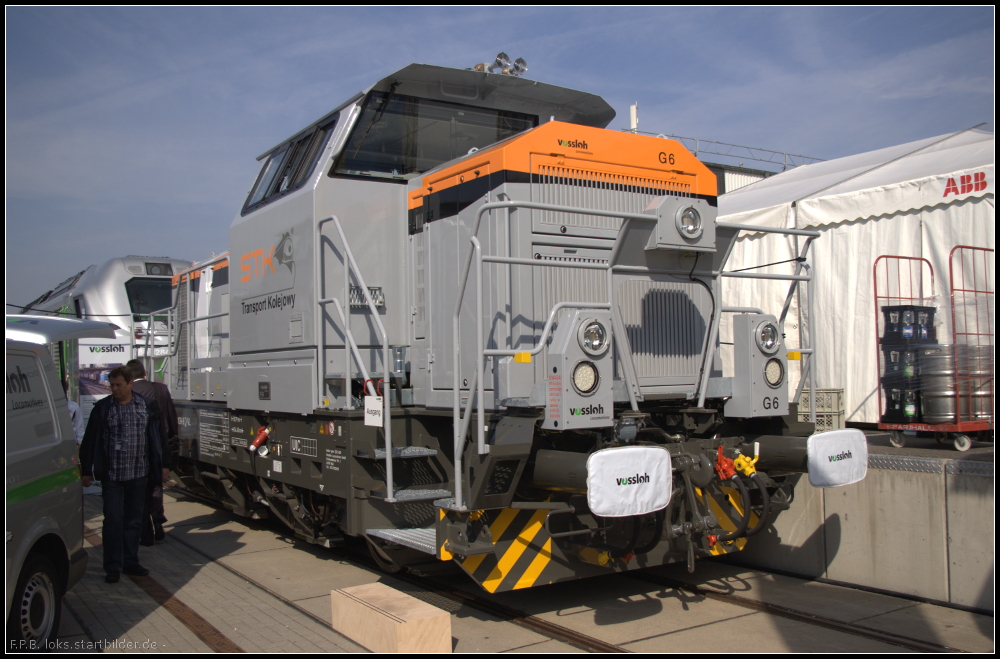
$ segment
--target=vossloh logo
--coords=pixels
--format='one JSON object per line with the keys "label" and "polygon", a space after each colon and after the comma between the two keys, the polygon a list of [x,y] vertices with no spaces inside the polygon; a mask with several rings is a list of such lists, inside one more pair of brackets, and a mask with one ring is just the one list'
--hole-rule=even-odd
{"label": "vossloh logo", "polygon": [[829,462],[837,462],[848,459],[852,459],[852,454],[849,450],[841,453],[837,455],[828,456]]}
{"label": "vossloh logo", "polygon": [[619,486],[628,485],[632,485],[648,483],[650,482],[650,478],[647,472],[641,475],[637,473],[635,476],[624,477],[622,478],[617,478],[616,481]]}
{"label": "vossloh logo", "polygon": [[569,148],[581,149],[585,150],[589,148],[585,141],[575,140],[570,141],[558,139],[557,141],[560,147]]}
{"label": "vossloh logo", "polygon": [[571,408],[570,411],[571,415],[575,416],[596,415],[604,414],[603,406],[601,405],[592,405],[582,408]]}

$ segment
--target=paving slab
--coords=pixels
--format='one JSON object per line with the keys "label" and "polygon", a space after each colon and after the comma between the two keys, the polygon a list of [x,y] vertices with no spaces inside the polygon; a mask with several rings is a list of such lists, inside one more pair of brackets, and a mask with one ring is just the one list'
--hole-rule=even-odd
{"label": "paving slab", "polygon": [[[287,539],[276,546],[273,532],[212,521],[208,524],[169,528],[166,540],[140,549],[140,561],[150,569],[150,578],[190,610],[243,650],[262,652],[356,652],[364,650],[325,625],[236,575],[182,542],[187,537],[195,537],[211,552],[229,552],[238,557],[244,552],[279,553],[283,550],[293,555]],[[100,548],[89,547],[90,557],[88,574],[67,597],[74,611],[79,611],[92,640],[110,646],[104,650],[196,652],[212,651],[190,629],[127,577],[117,584],[104,584]],[[99,535],[101,526],[100,501],[87,501],[86,511],[87,525]],[[179,521],[205,518],[202,512],[212,509],[199,503],[201,509],[188,505],[182,516],[168,510]]]}
{"label": "paving slab", "polygon": [[[126,577],[116,584],[105,584],[101,549],[86,545],[88,553],[88,568],[83,578],[64,596],[64,601],[79,618],[89,633],[86,644],[79,638],[74,638],[74,646],[69,650],[84,651],[203,652],[211,650],[195,634],[149,597],[130,579]],[[68,617],[76,626],[81,627],[71,613]],[[68,611],[64,611],[63,620],[67,619]]]}
{"label": "paving slab", "polygon": [[748,611],[746,615],[661,634],[651,635],[643,639],[621,645],[632,652],[717,653],[820,652],[834,653],[841,652],[900,652],[902,648],[864,638],[795,621]]}
{"label": "paving slab", "polygon": [[699,562],[695,574],[688,573],[685,566],[673,565],[649,569],[650,574],[658,575],[725,594],[730,594],[752,600],[785,607],[845,622],[849,622],[913,606],[915,601],[829,584],[753,570],[734,565],[709,561]]}
{"label": "paving slab", "polygon": [[[487,614],[435,593],[384,575],[379,578],[373,578],[369,574],[369,579],[350,585],[358,585],[380,581],[450,613],[452,618],[453,652],[504,652],[538,645],[552,639],[531,630]],[[324,619],[331,617],[330,595],[321,596],[296,601],[297,605]]]}
{"label": "paving slab", "polygon": [[148,565],[154,578],[246,651],[268,651],[351,652],[359,650],[359,646],[332,631],[329,627],[290,606],[262,589],[229,571],[168,535],[167,541],[150,548],[151,555]]}
{"label": "paving slab", "polygon": [[[329,550],[319,548],[319,552],[308,551],[313,547],[305,548],[286,546],[281,548],[264,551],[237,553],[217,557],[220,562],[248,576],[267,588],[279,593],[284,597],[294,601],[321,596],[329,597],[330,590],[376,582],[380,574],[350,563]],[[204,543],[201,538],[184,538],[201,549]]]}
{"label": "paving slab", "polygon": [[526,591],[517,591],[489,596],[497,602],[526,612],[545,620],[616,645],[659,634],[686,628],[697,622],[717,621],[740,616],[745,613],[745,609],[673,589],[642,582],[619,575],[542,586]]}
{"label": "paving slab", "polygon": [[876,629],[904,635],[970,652],[994,652],[994,617],[926,603],[919,603],[912,607],[861,620],[859,624]]}
{"label": "paving slab", "polygon": [[174,526],[207,524],[232,521],[235,517],[231,512],[209,507],[198,501],[168,491],[164,499],[165,511],[168,521],[164,526],[168,528]]}
{"label": "paving slab", "polygon": [[216,559],[238,555],[287,549],[295,547],[294,539],[283,536],[273,531],[252,528],[240,521],[229,521],[198,525],[181,525],[170,528],[167,533],[195,546],[201,551]]}

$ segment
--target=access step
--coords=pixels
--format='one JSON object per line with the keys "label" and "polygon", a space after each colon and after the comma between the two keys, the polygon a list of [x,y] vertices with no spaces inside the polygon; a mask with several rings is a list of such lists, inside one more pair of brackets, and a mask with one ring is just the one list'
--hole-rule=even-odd
{"label": "access step", "polygon": [[436,529],[430,529],[370,529],[365,532],[368,536],[381,539],[429,554],[436,555]]}
{"label": "access step", "polygon": [[[433,501],[453,494],[451,490],[437,489],[408,489],[404,490],[399,490],[395,491],[394,496],[395,502],[401,503],[405,503],[421,501]],[[381,498],[381,492],[372,494],[377,498]]]}
{"label": "access step", "polygon": [[[411,458],[430,457],[438,454],[438,450],[422,447],[393,447],[392,456],[394,459],[399,458]],[[384,460],[386,456],[384,448],[376,448],[373,455],[371,451],[357,450],[357,457],[373,459]]]}

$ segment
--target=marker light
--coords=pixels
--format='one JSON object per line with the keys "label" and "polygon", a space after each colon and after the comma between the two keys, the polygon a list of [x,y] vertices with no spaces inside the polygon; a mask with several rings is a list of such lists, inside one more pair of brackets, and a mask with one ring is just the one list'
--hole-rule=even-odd
{"label": "marker light", "polygon": [[765,379],[768,385],[772,387],[777,387],[783,381],[784,375],[784,368],[780,359],[774,358],[770,358],[765,365],[764,372]]}
{"label": "marker light", "polygon": [[756,339],[759,347],[765,354],[774,354],[778,349],[780,345],[780,336],[777,328],[772,322],[765,322],[758,326],[756,334]]}
{"label": "marker light", "polygon": [[593,392],[596,388],[599,382],[599,377],[596,366],[592,362],[582,361],[575,366],[572,377],[573,384],[579,393],[586,394]]}
{"label": "marker light", "polygon": [[608,336],[606,329],[600,322],[595,320],[581,324],[578,336],[579,342],[584,351],[593,356],[597,356],[603,354],[607,349],[609,345]]}

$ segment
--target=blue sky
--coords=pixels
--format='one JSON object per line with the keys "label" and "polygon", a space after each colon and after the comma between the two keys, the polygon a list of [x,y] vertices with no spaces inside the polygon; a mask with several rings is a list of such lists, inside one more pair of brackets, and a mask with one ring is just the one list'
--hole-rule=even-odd
{"label": "blue sky", "polygon": [[6,302],[25,303],[85,266],[128,253],[200,260],[227,248],[228,228],[257,172],[256,156],[378,79],[412,62],[466,68],[502,52],[528,60],[530,78],[600,94],[619,112],[609,128],[627,128],[629,104],[639,102],[639,130],[676,134],[829,159],[959,130],[994,118],[993,8],[828,8],[824,9],[570,8],[372,8],[24,8],[6,9]]}

